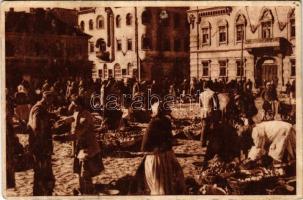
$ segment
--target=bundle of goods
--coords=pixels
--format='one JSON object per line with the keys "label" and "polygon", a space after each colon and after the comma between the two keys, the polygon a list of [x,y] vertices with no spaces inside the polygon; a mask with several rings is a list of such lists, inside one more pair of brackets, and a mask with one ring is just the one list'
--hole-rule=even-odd
{"label": "bundle of goods", "polygon": [[[219,188],[223,189],[227,194],[238,195],[255,195],[270,194],[274,194],[275,188],[277,188],[277,183],[281,182],[281,177],[275,169],[271,168],[267,168],[259,166],[249,170],[240,169],[239,165],[224,162],[217,154],[214,158],[209,161],[207,166],[202,169],[198,169],[200,175],[196,177],[197,182],[201,185],[200,192],[203,191],[203,186]],[[288,185],[284,183],[283,187],[290,192],[293,192],[293,189]]]}
{"label": "bundle of goods", "polygon": [[[196,181],[202,186],[199,191],[200,193],[198,194],[212,194],[209,189],[220,188],[220,190],[224,190],[226,194],[230,192],[229,184],[228,186],[227,178],[235,174],[239,171],[239,168],[235,165],[231,163],[224,162],[218,155],[215,155],[212,159],[208,161],[207,166],[200,168],[197,169],[199,174],[200,175],[196,176]],[[205,189],[208,188],[207,190]]]}
{"label": "bundle of goods", "polygon": [[212,159],[208,161],[208,164],[206,169],[203,169],[201,175],[204,177],[213,177],[217,176],[226,177],[230,176],[238,172],[239,170],[239,168],[233,164],[224,162],[218,155],[215,155]]}
{"label": "bundle of goods", "polygon": [[257,195],[267,194],[266,189],[270,188],[276,183],[279,176],[277,175],[273,169],[267,169],[263,167],[259,167],[251,170],[241,170],[237,173],[227,179],[229,185],[232,190],[231,189],[231,194],[239,195],[240,194],[245,194],[250,195],[259,194]]}
{"label": "bundle of goods", "polygon": [[177,138],[184,139],[193,139],[197,138],[200,134],[201,128],[201,122],[194,119],[177,119],[179,120],[174,120],[173,123],[174,134]]}
{"label": "bundle of goods", "polygon": [[97,134],[97,138],[100,142],[102,146],[102,148],[106,153],[106,151],[110,152],[114,150],[116,151],[118,150],[122,150],[127,149],[125,150],[130,150],[133,148],[139,150],[140,146],[143,136],[143,130],[135,127],[131,128],[130,128],[123,131],[109,131]]}

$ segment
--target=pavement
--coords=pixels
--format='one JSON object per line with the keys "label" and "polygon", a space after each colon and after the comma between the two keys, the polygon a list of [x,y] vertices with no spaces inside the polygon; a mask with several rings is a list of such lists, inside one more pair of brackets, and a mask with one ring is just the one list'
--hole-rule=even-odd
{"label": "pavement", "polygon": [[[59,143],[55,141],[54,144],[54,155],[52,156],[53,170],[56,180],[56,182],[53,195],[73,195],[73,189],[79,187],[77,175],[73,173],[73,159],[71,156],[72,148],[71,143]],[[103,161],[105,169],[101,174],[93,178],[93,182],[98,185],[106,185],[127,175],[135,175],[136,170],[144,156],[134,152],[128,152],[130,156],[118,156],[104,157]],[[194,177],[199,174],[195,164],[203,162],[203,155],[205,151],[201,146],[199,141],[186,139],[177,139],[178,145],[173,148],[177,158],[181,165],[182,166],[185,177]],[[33,169],[28,170],[15,173],[16,183],[16,187],[13,189],[8,189],[5,194],[8,196],[32,196],[33,180]],[[172,109],[174,118],[178,119],[191,118],[199,116],[198,104],[186,105],[181,105]],[[18,134],[20,142],[25,146],[28,142],[28,135],[22,134]],[[258,118],[262,117],[262,101],[257,98],[256,103],[259,110]]]}

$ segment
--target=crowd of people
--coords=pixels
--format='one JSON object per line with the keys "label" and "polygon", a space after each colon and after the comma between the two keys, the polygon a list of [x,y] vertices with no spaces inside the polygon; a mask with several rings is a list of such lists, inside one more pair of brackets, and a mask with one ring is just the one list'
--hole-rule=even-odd
{"label": "crowd of people", "polygon": [[[6,91],[7,125],[6,141],[7,163],[7,187],[14,187],[14,154],[19,153],[16,148],[17,140],[15,128],[15,120],[24,132],[29,134],[29,148],[33,158],[34,180],[33,195],[37,196],[52,195],[55,184],[55,180],[52,169],[51,157],[53,153],[53,139],[61,142],[74,141],[74,172],[79,174],[79,194],[94,194],[94,188],[92,181],[92,177],[100,173],[104,168],[102,161],[101,150],[94,131],[94,123],[92,112],[96,111],[91,103],[92,96],[101,96],[99,104],[102,109],[98,111],[103,118],[103,125],[113,129],[115,128],[114,124],[122,118],[121,106],[130,109],[133,98],[139,95],[146,97],[149,93],[156,94],[161,98],[157,101],[151,102],[150,108],[145,100],[144,107],[151,115],[148,128],[143,138],[141,151],[150,153],[145,156],[140,173],[144,174],[151,194],[184,194],[184,176],[181,168],[172,150],[172,144],[173,138],[170,111],[163,103],[163,97],[169,95],[176,97],[176,101],[185,102],[189,100],[200,102],[202,125],[201,142],[206,145],[206,131],[216,126],[216,121],[225,122],[221,112],[219,118],[216,111],[220,110],[223,104],[220,94],[227,93],[226,97],[231,98],[234,106],[227,109],[234,111],[238,109],[237,120],[247,118],[251,123],[251,117],[255,112],[254,103],[253,84],[251,80],[232,80],[227,82],[223,79],[219,81],[193,79],[189,81],[185,79],[182,83],[174,83],[166,79],[162,81],[138,81],[134,79],[129,79],[118,81],[112,78],[103,81],[99,80],[94,81],[90,79],[72,78],[65,79],[38,81],[29,81],[23,80],[15,89],[8,87]],[[274,83],[268,83],[260,95],[269,105],[265,103],[264,108],[275,110],[275,102],[279,100]],[[130,96],[126,101],[118,99],[118,110],[109,109],[106,105],[109,95],[116,95],[117,97]],[[55,134],[54,124],[65,125],[70,128],[67,134]],[[295,86],[288,86],[287,94],[294,95]]]}

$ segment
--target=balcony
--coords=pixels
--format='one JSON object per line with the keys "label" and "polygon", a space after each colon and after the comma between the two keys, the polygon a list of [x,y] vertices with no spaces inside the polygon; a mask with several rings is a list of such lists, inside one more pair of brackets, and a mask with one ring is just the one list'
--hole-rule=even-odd
{"label": "balcony", "polygon": [[110,53],[107,51],[99,51],[97,52],[96,53],[96,57],[104,61],[110,61]]}
{"label": "balcony", "polygon": [[252,48],[256,48],[273,47],[280,47],[284,40],[286,40],[285,38],[277,37],[275,38],[266,38],[254,39],[246,40],[245,44],[245,48],[251,49]]}
{"label": "balcony", "polygon": [[281,37],[277,37],[275,38],[268,38],[254,39],[246,40],[244,47],[246,49],[250,52],[263,51],[271,51],[280,52],[284,54],[290,54],[292,51],[292,46],[290,42],[285,38]]}

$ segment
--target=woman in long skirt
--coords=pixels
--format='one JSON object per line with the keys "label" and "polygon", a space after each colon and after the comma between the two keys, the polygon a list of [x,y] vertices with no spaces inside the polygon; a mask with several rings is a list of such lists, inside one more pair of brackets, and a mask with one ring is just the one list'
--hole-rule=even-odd
{"label": "woman in long skirt", "polygon": [[171,123],[169,118],[166,114],[168,113],[169,109],[164,107],[162,103],[157,102],[152,105],[153,117],[149,124],[148,128],[143,138],[141,149],[142,151],[147,152],[147,154],[144,160],[144,172],[146,180],[147,185],[150,191],[150,195],[169,195],[184,194],[185,191],[184,176],[182,169],[172,149],[172,140],[173,140]]}

